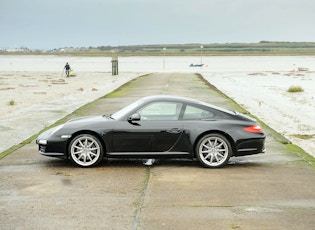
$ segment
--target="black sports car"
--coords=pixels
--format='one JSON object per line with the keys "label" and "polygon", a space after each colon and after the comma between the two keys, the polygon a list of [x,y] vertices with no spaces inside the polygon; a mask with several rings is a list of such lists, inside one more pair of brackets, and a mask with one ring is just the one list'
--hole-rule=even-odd
{"label": "black sports car", "polygon": [[142,158],[146,159],[157,158],[197,158],[203,166],[211,168],[225,166],[231,156],[241,156],[255,154],[264,152],[265,133],[255,120],[235,112],[230,111],[199,101],[181,97],[159,95],[142,98],[117,112],[111,115],[105,115],[77,118],[42,133],[36,140],[41,154],[47,156],[69,158],[74,163],[83,167],[95,166],[101,162],[103,158]]}

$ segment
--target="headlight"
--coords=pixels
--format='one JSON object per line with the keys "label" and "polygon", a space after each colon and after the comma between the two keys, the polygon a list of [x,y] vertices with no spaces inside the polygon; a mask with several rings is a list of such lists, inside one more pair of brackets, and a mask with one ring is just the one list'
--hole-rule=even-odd
{"label": "headlight", "polygon": [[43,145],[47,145],[47,140],[41,139],[42,140],[38,140],[37,143],[38,144]]}

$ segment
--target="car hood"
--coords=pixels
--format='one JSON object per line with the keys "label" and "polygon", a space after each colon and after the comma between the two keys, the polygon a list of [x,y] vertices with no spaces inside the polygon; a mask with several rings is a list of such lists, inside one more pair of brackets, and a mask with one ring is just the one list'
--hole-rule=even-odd
{"label": "car hood", "polygon": [[47,130],[39,135],[38,140],[43,139],[48,139],[50,136],[73,135],[71,134],[80,130],[84,130],[88,129],[96,131],[100,129],[101,128],[109,128],[113,126],[113,122],[112,124],[111,121],[116,121],[113,119],[109,117],[111,116],[104,116],[101,115],[97,116],[81,117],[72,119],[61,125],[59,125],[48,130]]}
{"label": "car hood", "polygon": [[99,115],[100,116],[95,116],[81,117],[72,119],[65,123],[64,122],[63,129],[65,130],[72,131],[70,130],[75,131],[83,129],[89,129],[96,130],[100,128],[101,127],[106,127],[106,126],[110,127],[112,126],[112,122],[116,120],[113,119],[109,117],[111,116],[107,116]]}
{"label": "car hood", "polygon": [[97,131],[101,129],[111,129],[113,126],[114,119],[110,118],[110,116],[103,116],[102,115],[98,116],[80,117],[72,119],[62,125],[62,127],[58,133],[64,133],[69,134],[82,130],[90,130]]}
{"label": "car hood", "polygon": [[104,115],[100,115],[96,116],[92,116],[80,117],[72,119],[65,123],[68,124],[72,124],[77,123],[75,124],[82,123],[87,123],[102,122],[106,121],[113,120],[110,116]]}

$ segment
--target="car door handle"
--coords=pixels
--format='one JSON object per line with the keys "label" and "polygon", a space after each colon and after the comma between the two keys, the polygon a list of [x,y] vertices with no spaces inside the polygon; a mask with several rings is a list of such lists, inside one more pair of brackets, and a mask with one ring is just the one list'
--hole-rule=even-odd
{"label": "car door handle", "polygon": [[182,129],[178,128],[170,128],[172,129],[168,129],[165,131],[172,134],[176,134],[181,133]]}

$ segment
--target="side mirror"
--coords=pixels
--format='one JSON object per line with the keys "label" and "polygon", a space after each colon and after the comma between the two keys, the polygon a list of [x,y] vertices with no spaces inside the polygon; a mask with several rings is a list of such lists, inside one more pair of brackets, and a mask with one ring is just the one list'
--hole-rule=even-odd
{"label": "side mirror", "polygon": [[142,120],[141,119],[141,117],[139,113],[134,113],[136,114],[132,114],[128,119],[128,122],[132,123],[133,122]]}

